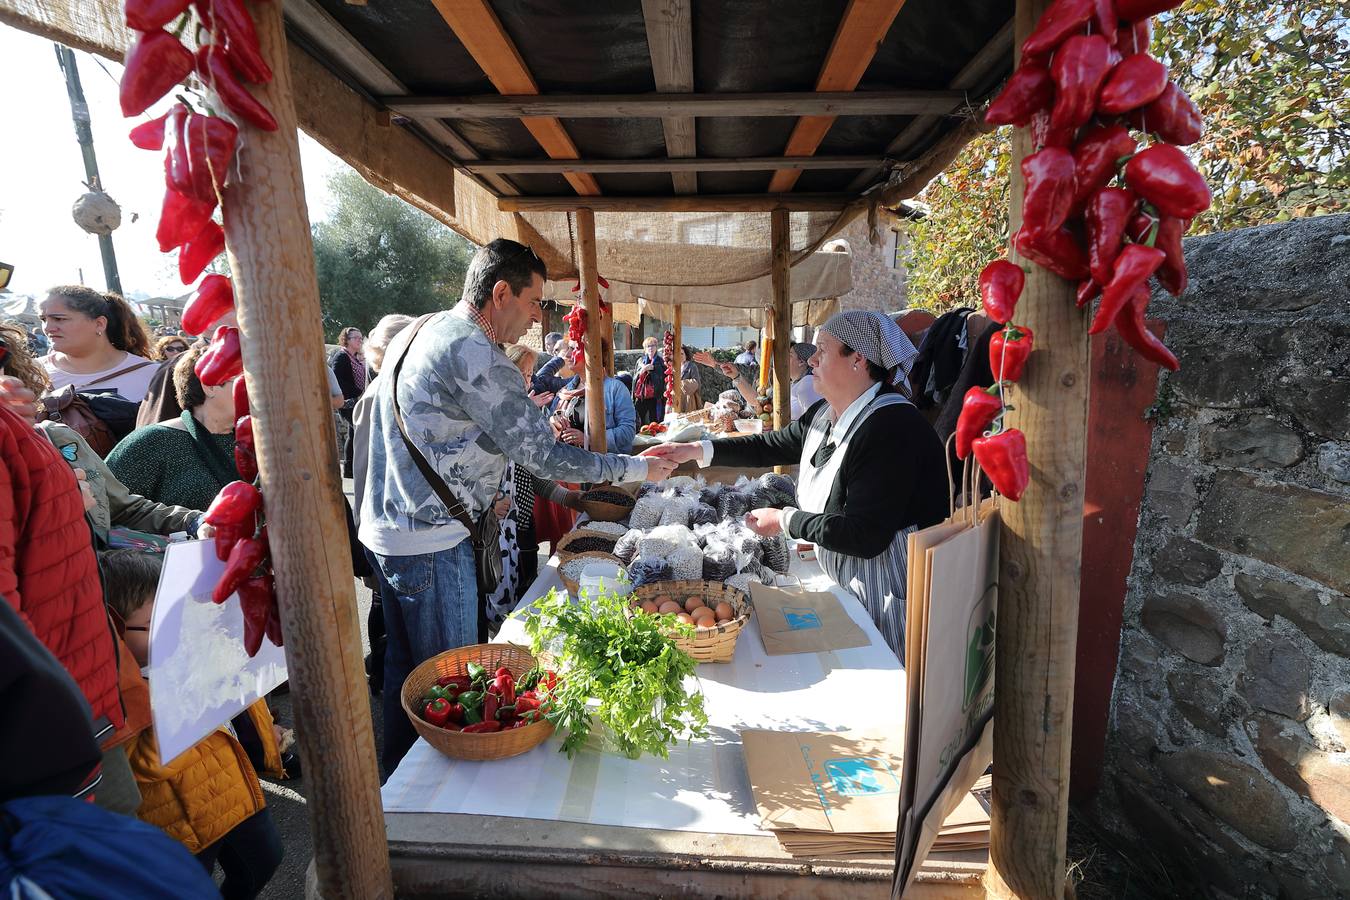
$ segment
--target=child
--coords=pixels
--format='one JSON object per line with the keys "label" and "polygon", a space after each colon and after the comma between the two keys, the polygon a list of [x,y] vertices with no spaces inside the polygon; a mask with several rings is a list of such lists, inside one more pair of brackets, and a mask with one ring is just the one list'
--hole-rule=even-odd
{"label": "child", "polygon": [[[166,766],[161,763],[152,727],[139,734],[126,750],[143,798],[137,817],[157,826],[184,844],[210,873],[218,860],[226,877],[220,891],[226,900],[257,897],[278,866],[283,856],[279,833],[265,804],[258,778],[240,743],[225,729],[217,730]],[[150,621],[162,560],[158,554],[125,549],[105,552],[100,559],[108,608],[137,663],[144,668],[148,659]]]}

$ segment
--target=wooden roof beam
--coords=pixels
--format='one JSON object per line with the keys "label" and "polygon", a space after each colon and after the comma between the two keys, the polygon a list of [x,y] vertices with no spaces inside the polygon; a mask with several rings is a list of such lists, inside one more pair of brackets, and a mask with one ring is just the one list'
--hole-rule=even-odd
{"label": "wooden roof beam", "polygon": [[786,168],[820,170],[871,170],[886,164],[884,158],[875,156],[820,156],[796,158],[787,157],[705,158],[599,159],[558,160],[480,160],[461,164],[464,169],[475,174],[537,174],[577,172],[614,173],[668,172],[674,174],[690,174],[701,171],[739,172],[748,171],[772,171]]}
{"label": "wooden roof beam", "polygon": [[[903,5],[905,0],[850,0],[827,55],[816,84],[817,91],[854,91]],[[834,115],[822,116],[805,116],[797,121],[784,152],[784,156],[812,156],[820,145],[835,119]],[[770,182],[769,193],[784,193],[791,190],[800,176],[799,169],[784,169],[776,172]]]}
{"label": "wooden roof beam", "polygon": [[[655,84],[658,91],[669,93],[691,93],[694,89],[692,35],[690,0],[643,0],[642,5]],[[697,153],[694,118],[686,116],[663,116],[662,121],[667,153],[672,158],[696,157]],[[692,171],[672,171],[673,186],[676,194],[692,194],[698,191],[697,175]]]}
{"label": "wooden roof beam", "polygon": [[663,93],[608,95],[419,96],[393,95],[378,98],[392,113],[414,119],[479,119],[528,117],[587,118],[778,117],[819,116],[832,118],[839,115],[900,115],[949,114],[966,100],[963,90],[893,90],[856,92],[724,93]]}
{"label": "wooden roof beam", "polygon": [[582,207],[601,212],[769,212],[778,207],[793,212],[839,212],[850,204],[859,202],[856,196],[844,194],[804,194],[787,194],[651,196],[561,197],[503,197],[498,199],[498,210],[505,212],[570,212]]}
{"label": "wooden roof beam", "polygon": [[[432,0],[438,11],[499,92],[511,95],[538,95],[540,90],[514,44],[486,0]],[[557,117],[522,117],[521,122],[552,159],[577,159],[580,153]],[[569,173],[564,176],[580,195],[599,195],[599,185],[589,173]]]}

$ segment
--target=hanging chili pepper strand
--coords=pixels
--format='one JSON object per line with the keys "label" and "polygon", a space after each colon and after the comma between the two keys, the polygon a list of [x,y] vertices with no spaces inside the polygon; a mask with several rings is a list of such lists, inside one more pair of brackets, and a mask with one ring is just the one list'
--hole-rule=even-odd
{"label": "hanging chili pepper strand", "polygon": [[663,346],[666,369],[666,378],[664,394],[666,411],[673,411],[675,394],[674,387],[678,372],[678,363],[674,362],[675,356],[674,336],[673,331],[667,330],[664,335]]}

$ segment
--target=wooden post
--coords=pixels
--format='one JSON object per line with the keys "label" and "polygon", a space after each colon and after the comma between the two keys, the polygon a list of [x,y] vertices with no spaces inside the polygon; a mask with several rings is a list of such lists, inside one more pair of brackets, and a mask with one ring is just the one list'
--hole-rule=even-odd
{"label": "wooden post", "polygon": [[679,303],[674,306],[673,328],[674,360],[667,360],[667,378],[673,380],[675,387],[673,392],[675,412],[685,412],[682,379],[681,375],[682,363],[682,307]]}
{"label": "wooden post", "polygon": [[[1036,332],[1036,349],[1019,384],[1012,391],[1009,424],[1025,433],[1032,479],[1019,503],[1004,503],[996,671],[991,862],[985,882],[992,897],[1057,898],[1064,896],[1072,705],[1080,585],[1089,375],[1088,317],[1074,307],[1075,286],[1032,264],[1015,318]],[[1028,130],[1019,128],[1013,135],[1010,234],[1019,226],[1023,189],[1019,162],[1034,149]],[[1050,0],[1016,0],[1015,46],[1021,45]]]}
{"label": "wooden post", "polygon": [[607,448],[605,423],[604,380],[606,372],[602,339],[602,319],[599,308],[600,304],[594,212],[586,207],[575,210],[576,217],[580,278],[583,289],[583,301],[587,313],[585,382],[586,386],[586,408],[589,438],[589,449],[596,452],[605,452]]}
{"label": "wooden post", "polygon": [[280,128],[271,134],[244,125],[238,155],[239,175],[226,192],[224,220],[259,462],[284,632],[289,681],[299,702],[294,705],[299,751],[309,779],[308,801],[319,890],[323,897],[393,897],[379,786],[379,777],[361,642],[326,376],[318,290],[301,173],[291,75],[280,2],[251,4],[263,53],[276,75],[270,84],[250,88],[275,116]]}
{"label": "wooden post", "polygon": [[613,310],[612,306],[603,307],[600,314],[601,330],[601,354],[604,364],[604,372],[609,376],[614,376],[616,372],[615,350],[613,341],[614,329]]}
{"label": "wooden post", "polygon": [[791,423],[791,381],[789,373],[789,347],[791,335],[790,245],[789,211],[783,207],[772,210],[771,217],[773,310],[766,331],[773,340],[772,378],[773,390],[773,419],[775,429],[782,429]]}

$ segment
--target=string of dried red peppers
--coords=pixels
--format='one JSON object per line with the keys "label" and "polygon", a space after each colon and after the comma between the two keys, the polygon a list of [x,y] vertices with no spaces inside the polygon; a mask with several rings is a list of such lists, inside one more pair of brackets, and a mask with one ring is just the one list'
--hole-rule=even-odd
{"label": "string of dried red peppers", "polygon": [[[1111,327],[1144,358],[1173,371],[1179,367],[1176,358],[1145,325],[1150,279],[1178,297],[1188,282],[1180,242],[1192,219],[1210,206],[1210,189],[1180,147],[1196,142],[1204,133],[1203,119],[1190,99],[1170,80],[1166,67],[1149,55],[1150,17],[1178,6],[1183,0],[1054,0],[1023,44],[1019,66],[986,111],[986,123],[1030,128],[1035,150],[1020,163],[1025,185],[1020,227],[1010,243],[1019,255],[1078,285],[1077,306],[1101,299],[1088,332],[1097,334]],[[972,453],[999,492],[1016,502],[1030,481],[1024,434],[1003,424],[1009,384],[1018,380],[1032,348],[1031,330],[1011,322],[1025,279],[1020,266],[1002,258],[986,265],[979,281],[984,312],[1002,327],[990,342],[990,363],[997,381],[991,389],[973,388],[965,395],[956,431],[957,454],[962,460]],[[1141,150],[1131,128],[1143,133],[1150,144]]]}

